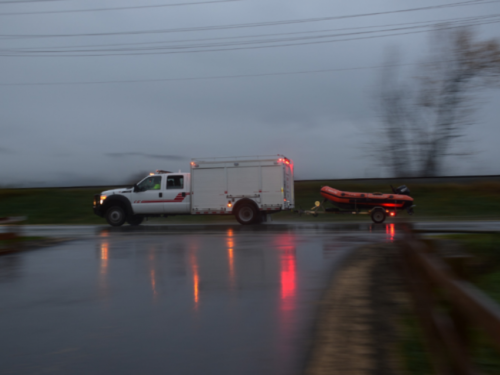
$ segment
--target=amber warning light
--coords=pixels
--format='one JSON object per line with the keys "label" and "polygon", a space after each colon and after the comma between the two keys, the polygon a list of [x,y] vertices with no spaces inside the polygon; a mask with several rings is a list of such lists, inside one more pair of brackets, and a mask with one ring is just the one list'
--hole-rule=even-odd
{"label": "amber warning light", "polygon": [[227,205],[228,207],[232,207],[232,203],[229,201]]}
{"label": "amber warning light", "polygon": [[290,160],[286,158],[281,158],[277,160],[279,161],[277,162],[280,162],[281,164],[281,162],[287,165],[291,164],[290,163]]}

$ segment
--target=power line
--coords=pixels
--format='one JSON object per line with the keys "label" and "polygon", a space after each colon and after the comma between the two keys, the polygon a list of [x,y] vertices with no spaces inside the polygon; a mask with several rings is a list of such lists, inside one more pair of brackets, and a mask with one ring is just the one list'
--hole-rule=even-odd
{"label": "power line", "polygon": [[[294,39],[275,41],[249,41],[245,43],[239,43],[239,45],[262,43],[274,43],[286,41],[290,43],[280,44],[224,48],[220,48],[220,46],[225,47],[230,46],[230,44],[223,45],[219,44],[219,48],[207,49],[210,46],[186,46],[170,47],[170,49],[191,49],[189,50],[153,52],[120,53],[66,54],[68,55],[58,54],[54,54],[61,51],[54,51],[52,55],[34,54],[15,54],[16,51],[10,52],[6,50],[0,56],[11,57],[92,57],[115,56],[133,56],[156,55],[162,55],[186,53],[192,53],[215,52],[241,50],[284,47],[320,44],[358,40],[367,39],[414,34],[426,32],[429,30],[419,30],[417,31],[411,31],[400,33],[394,33],[382,35],[356,37],[343,39],[337,39],[317,41],[310,41],[293,43]],[[339,37],[350,35],[363,34],[363,32],[351,33],[339,34],[335,36],[329,35],[325,36],[321,36],[297,38],[294,40],[300,40]],[[479,23],[472,23],[467,26],[488,24],[500,22],[500,19]],[[434,28],[437,30],[442,30],[463,27],[464,25],[456,26],[443,26]],[[398,29],[392,29],[390,30],[383,30],[368,32],[365,33],[377,33],[393,31]],[[152,51],[166,49],[166,47],[160,48],[150,49]],[[48,53],[52,51],[37,51],[40,53]],[[189,48],[206,48],[194,50]],[[99,52],[107,52],[104,50],[99,50]],[[402,29],[413,29],[411,28],[399,28]],[[72,51],[63,51],[67,53]],[[85,53],[90,51],[81,51]]]}
{"label": "power line", "polygon": [[[205,80],[233,79],[278,76],[298,75],[307,74],[315,74],[352,71],[391,68],[391,67],[412,66],[421,65],[421,63],[407,63],[403,64],[392,64],[344,68],[299,71],[289,72],[282,72],[251,74],[229,75],[214,76],[196,77],[172,78],[138,79],[136,80],[119,80],[97,81],[77,82],[79,81],[67,82],[48,82],[26,83],[0,83],[0,86],[64,86],[83,85],[118,84],[147,83],[170,82],[192,81]],[[439,61],[439,63],[447,63],[457,61],[455,60],[451,61]],[[425,64],[432,64],[436,62],[429,62]]]}
{"label": "power line", "polygon": [[[83,12],[115,11],[120,10],[142,9],[155,8],[172,7],[194,5],[201,5],[219,3],[237,2],[243,0],[216,0],[212,1],[192,2],[182,3],[160,4],[147,5],[135,6],[130,6],[107,8],[78,9],[74,10],[43,11],[19,12],[14,12],[0,13],[0,16],[13,16],[26,15],[49,14],[76,13]],[[50,0],[53,1],[64,1],[62,0]]]}
{"label": "power line", "polygon": [[112,80],[108,81],[72,82],[49,82],[27,83],[0,83],[0,86],[55,86],[78,85],[116,84],[127,83],[144,83],[167,82],[185,81],[208,80],[243,78],[275,76],[297,75],[302,74],[310,74],[334,72],[354,71],[361,70],[377,69],[400,66],[405,66],[418,65],[415,63],[410,63],[406,64],[396,64],[372,66],[344,68],[303,71],[266,73],[256,74],[231,75],[196,77],[155,79],[133,80]]}
{"label": "power line", "polygon": [[[500,14],[492,14],[494,15],[477,16],[435,20],[431,21],[424,21],[404,23],[389,24],[355,27],[349,27],[330,29],[315,30],[292,32],[278,33],[258,34],[224,37],[201,38],[193,39],[187,39],[160,41],[146,42],[119,43],[99,44],[73,45],[48,47],[54,49],[83,48],[91,48],[124,46],[143,45],[153,45],[173,43],[192,42],[223,40],[228,40],[243,39],[259,37],[279,36],[286,35],[295,35],[319,33],[348,30],[372,29],[377,28],[389,27],[407,25],[421,25],[423,24],[428,27],[438,24],[444,24],[473,21],[477,21],[500,16]],[[21,51],[40,50],[41,47],[22,47],[14,50],[10,49],[10,51]],[[373,30],[373,32],[380,31],[378,30]]]}
{"label": "power line", "polygon": [[33,38],[51,38],[74,37],[116,36],[123,35],[130,35],[153,34],[181,32],[203,31],[258,27],[285,25],[304,23],[327,21],[353,18],[373,16],[388,14],[394,14],[445,8],[473,5],[480,5],[500,2],[500,0],[487,0],[479,2],[475,0],[469,0],[460,2],[431,6],[398,10],[391,11],[377,12],[339,16],[312,18],[278,21],[263,22],[223,25],[205,26],[201,27],[181,28],[164,29],[154,30],[130,31],[94,33],[70,34],[0,34],[1,38],[18,38],[22,39]]}
{"label": "power line", "polygon": [[13,4],[22,3],[36,3],[49,2],[53,2],[68,1],[66,0],[3,0],[5,1],[0,1],[0,4],[10,4],[15,3]]}

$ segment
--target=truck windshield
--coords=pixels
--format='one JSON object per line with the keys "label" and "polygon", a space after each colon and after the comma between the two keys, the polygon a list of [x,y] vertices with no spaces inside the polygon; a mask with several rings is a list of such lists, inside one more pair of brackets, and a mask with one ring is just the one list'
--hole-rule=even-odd
{"label": "truck windshield", "polygon": [[154,190],[160,190],[161,186],[161,176],[151,176],[140,182],[137,186],[139,190],[139,191]]}

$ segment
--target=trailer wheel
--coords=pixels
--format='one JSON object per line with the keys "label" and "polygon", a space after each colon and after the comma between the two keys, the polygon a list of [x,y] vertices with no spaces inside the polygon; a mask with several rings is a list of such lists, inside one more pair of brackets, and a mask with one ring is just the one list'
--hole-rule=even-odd
{"label": "trailer wheel", "polygon": [[111,206],[106,212],[106,219],[108,223],[112,226],[120,226],[124,224],[126,220],[126,217],[125,212],[123,208],[119,206]]}
{"label": "trailer wheel", "polygon": [[237,208],[235,215],[237,220],[240,224],[245,225],[252,224],[258,220],[258,212],[253,204],[249,203],[241,203]]}
{"label": "trailer wheel", "polygon": [[139,215],[135,215],[126,221],[132,226],[138,226],[143,222],[144,218],[144,217]]}
{"label": "trailer wheel", "polygon": [[386,215],[385,211],[381,209],[376,209],[372,211],[371,216],[373,222],[379,224],[379,223],[383,223],[385,221]]}

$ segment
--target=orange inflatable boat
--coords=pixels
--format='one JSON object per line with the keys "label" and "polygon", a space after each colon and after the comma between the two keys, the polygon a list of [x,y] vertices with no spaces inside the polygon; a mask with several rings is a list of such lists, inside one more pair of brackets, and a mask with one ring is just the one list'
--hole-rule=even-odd
{"label": "orange inflatable boat", "polygon": [[396,189],[392,188],[394,194],[351,192],[343,191],[326,186],[321,189],[320,194],[326,199],[341,209],[346,209],[355,211],[368,209],[372,214],[372,218],[374,222],[379,223],[385,220],[386,213],[392,213],[391,216],[395,215],[396,210],[406,209],[409,214],[413,214],[413,199],[410,195],[410,191],[404,184]]}

